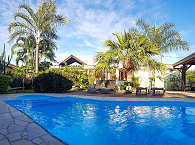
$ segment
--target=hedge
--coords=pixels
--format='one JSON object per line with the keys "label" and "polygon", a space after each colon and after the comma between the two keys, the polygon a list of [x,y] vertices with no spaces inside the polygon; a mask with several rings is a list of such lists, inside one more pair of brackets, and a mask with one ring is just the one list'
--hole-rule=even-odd
{"label": "hedge", "polygon": [[4,93],[8,91],[8,86],[10,83],[11,77],[6,75],[0,75],[0,93]]}
{"label": "hedge", "polygon": [[65,77],[59,74],[58,74],[51,72],[43,72],[41,73],[37,76],[35,77],[34,82],[34,87],[33,87],[35,92],[39,92],[54,93],[61,93],[66,91],[72,88],[73,83]]}

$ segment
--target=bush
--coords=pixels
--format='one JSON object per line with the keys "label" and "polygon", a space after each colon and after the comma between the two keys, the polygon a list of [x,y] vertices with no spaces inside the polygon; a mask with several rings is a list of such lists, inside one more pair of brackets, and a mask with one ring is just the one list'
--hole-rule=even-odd
{"label": "bush", "polygon": [[131,79],[131,86],[134,88],[136,88],[140,86],[139,79],[139,77],[135,77],[135,75],[133,75]]}
{"label": "bush", "polygon": [[7,92],[8,88],[8,86],[10,83],[11,77],[6,75],[0,75],[0,93],[4,93]]}
{"label": "bush", "polygon": [[15,77],[17,78],[13,78],[10,85],[12,88],[18,87],[22,87],[23,85],[22,80],[23,82],[23,78],[21,77]]}
{"label": "bush", "polygon": [[126,90],[127,84],[127,82],[123,82],[119,85],[120,89],[121,90]]}
{"label": "bush", "polygon": [[[10,85],[12,88],[19,87],[23,87],[23,77],[20,76],[18,77],[13,78],[10,84]],[[27,89],[32,89],[32,78],[24,78],[24,88]]]}
{"label": "bush", "polygon": [[76,87],[83,88],[87,88],[89,87],[89,83],[88,78],[87,71],[82,68],[84,67],[76,67],[64,65],[66,66],[62,69],[50,69],[49,71],[54,73],[59,74],[63,76],[72,81],[74,86]]}
{"label": "bush", "polygon": [[69,80],[65,77],[59,74],[58,74],[51,72],[43,72],[40,74],[36,77],[35,76],[34,83],[34,91],[37,92],[41,92],[56,93],[60,93],[68,90],[72,88],[72,81]]}

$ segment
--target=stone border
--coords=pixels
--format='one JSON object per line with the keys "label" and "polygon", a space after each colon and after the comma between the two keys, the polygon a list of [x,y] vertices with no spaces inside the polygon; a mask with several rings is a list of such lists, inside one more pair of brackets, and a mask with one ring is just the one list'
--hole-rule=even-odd
{"label": "stone border", "polygon": [[14,107],[13,107],[5,102],[5,100],[17,100],[17,97],[11,97],[5,98],[7,97],[0,97],[0,144],[5,145],[69,145],[63,141],[47,131],[47,130],[38,123],[34,121],[31,117]]}

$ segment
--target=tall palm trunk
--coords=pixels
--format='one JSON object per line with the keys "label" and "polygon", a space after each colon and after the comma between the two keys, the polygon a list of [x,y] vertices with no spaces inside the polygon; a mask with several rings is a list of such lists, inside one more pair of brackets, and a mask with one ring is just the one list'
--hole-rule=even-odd
{"label": "tall palm trunk", "polygon": [[36,37],[36,48],[35,52],[36,50],[35,59],[35,72],[38,73],[39,69],[38,71],[39,61],[39,49],[40,37]]}

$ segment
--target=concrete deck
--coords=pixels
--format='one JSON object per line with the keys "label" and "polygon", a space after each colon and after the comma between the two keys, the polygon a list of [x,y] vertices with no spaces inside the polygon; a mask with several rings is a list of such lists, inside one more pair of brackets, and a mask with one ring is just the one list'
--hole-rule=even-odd
{"label": "concrete deck", "polygon": [[[27,95],[31,95],[29,94],[0,94],[0,145],[63,145],[67,144],[59,140],[55,137],[50,134],[45,130],[26,115],[23,113],[17,110],[4,102],[6,100],[13,100],[18,99],[17,96]],[[195,98],[187,98],[176,95],[176,97],[170,98],[170,96],[168,97],[159,97],[149,98],[147,97],[135,98],[135,96],[131,97],[126,96],[118,97],[117,96],[111,97],[109,95],[97,96],[97,94],[92,96],[88,95],[76,94],[72,93],[72,94],[68,93],[70,94],[42,94],[45,95],[49,95],[58,97],[71,96],[76,97],[93,99],[100,100],[122,101],[157,101],[161,100],[162,101],[180,101],[195,102]],[[189,96],[194,97],[194,92],[193,94]]]}

